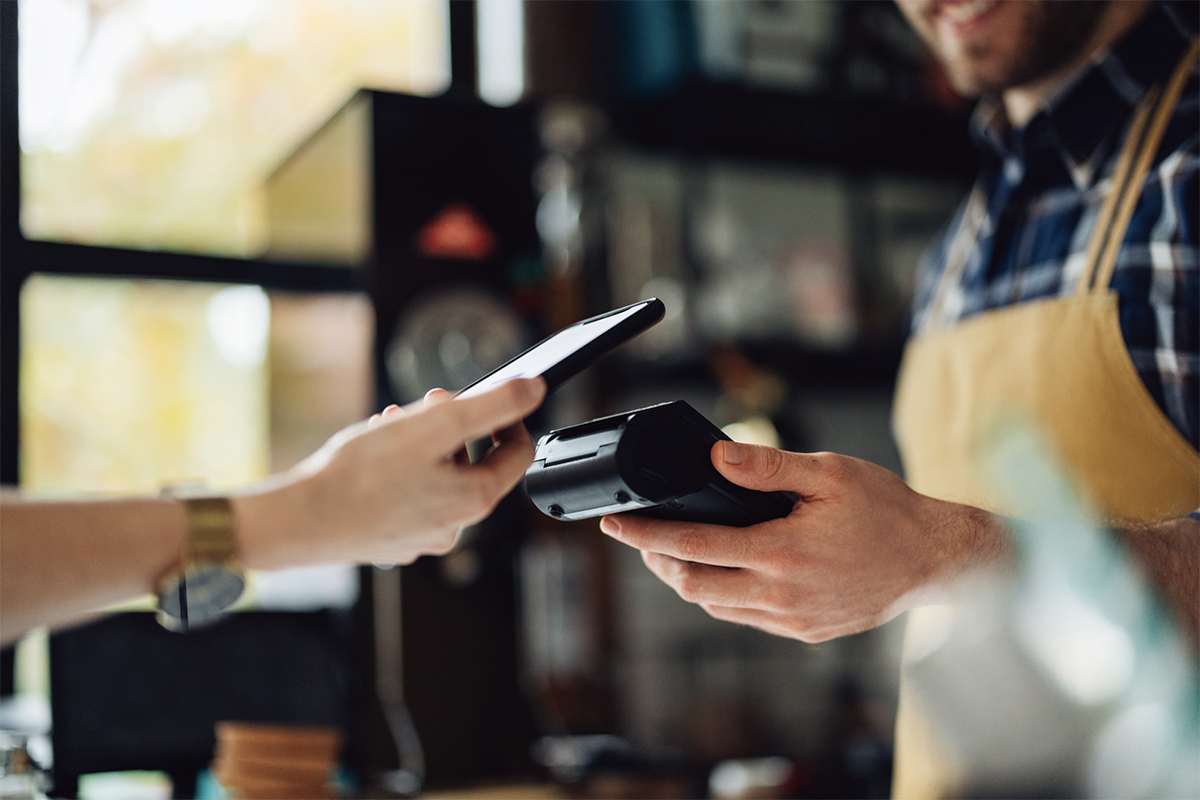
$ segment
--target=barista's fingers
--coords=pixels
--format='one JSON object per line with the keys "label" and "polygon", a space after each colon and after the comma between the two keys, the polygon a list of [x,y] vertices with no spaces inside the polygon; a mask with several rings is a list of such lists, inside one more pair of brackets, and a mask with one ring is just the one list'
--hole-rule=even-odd
{"label": "barista's fingers", "polygon": [[715,619],[753,627],[773,635],[790,638],[799,638],[794,630],[786,626],[779,616],[771,613],[755,609],[741,608],[711,604],[701,604],[702,609]]}
{"label": "barista's fingers", "polygon": [[710,603],[737,607],[760,608],[765,599],[763,583],[750,571],[689,562],[658,553],[642,551],[642,559],[650,570],[687,602],[699,604]]}
{"label": "barista's fingers", "polygon": [[710,616],[720,620],[750,626],[774,635],[795,639],[809,643],[820,643],[855,631],[836,629],[820,625],[815,619],[809,619],[797,614],[784,614],[758,609],[709,604],[699,604]]}
{"label": "barista's fingers", "polygon": [[669,555],[681,560],[725,567],[738,567],[755,566],[753,549],[756,543],[760,550],[765,540],[766,528],[754,534],[748,532],[761,528],[736,528],[698,523],[658,520],[631,514],[606,515],[599,526],[603,532],[636,549]]}
{"label": "barista's fingers", "polygon": [[710,455],[714,467],[726,478],[738,485],[760,491],[792,491],[804,498],[827,491],[832,483],[840,476],[838,469],[839,457],[826,453],[794,453],[770,447],[718,440],[712,447]]}

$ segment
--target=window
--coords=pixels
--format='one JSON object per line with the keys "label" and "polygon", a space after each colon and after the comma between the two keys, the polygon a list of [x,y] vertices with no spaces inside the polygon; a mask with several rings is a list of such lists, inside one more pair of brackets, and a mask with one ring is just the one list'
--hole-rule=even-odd
{"label": "window", "polygon": [[252,257],[266,248],[266,217],[262,186],[267,176],[361,86],[432,95],[449,84],[448,0],[116,0],[99,4],[85,0],[21,0],[19,14],[19,107],[22,156],[22,227],[26,238]]}

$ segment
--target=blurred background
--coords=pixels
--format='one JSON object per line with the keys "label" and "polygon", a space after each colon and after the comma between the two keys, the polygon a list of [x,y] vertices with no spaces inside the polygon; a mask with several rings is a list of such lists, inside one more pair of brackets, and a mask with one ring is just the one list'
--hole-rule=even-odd
{"label": "blurred background", "polygon": [[[37,495],[149,493],[185,481],[232,488],[289,468],[343,426],[437,386],[458,389],[561,326],[650,295],[667,303],[666,320],[560,390],[531,421],[535,433],[667,400],[685,399],[738,440],[854,455],[900,471],[889,429],[890,404],[918,258],[963,196],[977,164],[966,134],[966,113],[891,2],[815,0],[209,0],[26,0],[0,4],[0,479]],[[204,796],[217,718],[335,725],[346,735],[339,786],[351,797],[521,788],[554,797],[888,797],[900,643],[897,625],[815,646],[716,621],[680,600],[592,522],[565,524],[540,516],[518,489],[451,554],[400,568],[334,568],[256,575],[242,615],[187,638],[159,631],[143,602],[89,627],[32,637],[5,653],[1,727],[24,732],[32,758],[54,778],[54,796],[105,796],[100,774],[136,770],[117,796]]]}

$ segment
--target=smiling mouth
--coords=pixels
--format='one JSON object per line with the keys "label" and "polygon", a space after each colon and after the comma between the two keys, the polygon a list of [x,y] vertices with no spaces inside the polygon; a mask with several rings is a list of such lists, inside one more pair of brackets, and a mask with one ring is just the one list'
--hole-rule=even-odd
{"label": "smiling mouth", "polygon": [[936,4],[934,11],[934,19],[948,27],[956,34],[969,33],[978,27],[999,5],[999,0],[945,0]]}

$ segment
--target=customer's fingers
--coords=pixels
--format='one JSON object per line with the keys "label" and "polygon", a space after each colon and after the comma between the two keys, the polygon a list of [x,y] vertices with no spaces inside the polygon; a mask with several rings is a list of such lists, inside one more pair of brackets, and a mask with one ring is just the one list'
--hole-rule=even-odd
{"label": "customer's fingers", "polygon": [[512,435],[500,442],[478,463],[465,468],[459,473],[462,481],[464,524],[476,522],[486,517],[503,497],[513,490],[523,477],[533,457],[534,449],[530,436]]}
{"label": "customer's fingers", "polygon": [[373,428],[378,424],[385,419],[392,419],[397,417],[404,416],[405,412],[400,406],[392,404],[384,408],[382,412],[372,414],[367,423],[367,429]]}
{"label": "customer's fingers", "polygon": [[[435,388],[427,392],[423,400],[424,406],[429,407],[451,401],[455,396],[451,393],[443,388]],[[465,445],[452,455],[452,461],[456,464],[465,466],[470,464],[470,456]]]}
{"label": "customer's fingers", "polygon": [[484,437],[518,422],[538,407],[545,395],[546,386],[542,378],[512,380],[474,396],[456,399],[452,402],[439,402],[425,409],[424,440],[426,447],[436,452],[452,452],[466,442]]}
{"label": "customer's fingers", "polygon": [[423,403],[425,407],[439,404],[453,399],[453,394],[446,390],[441,388],[435,388],[428,391],[423,398]]}

